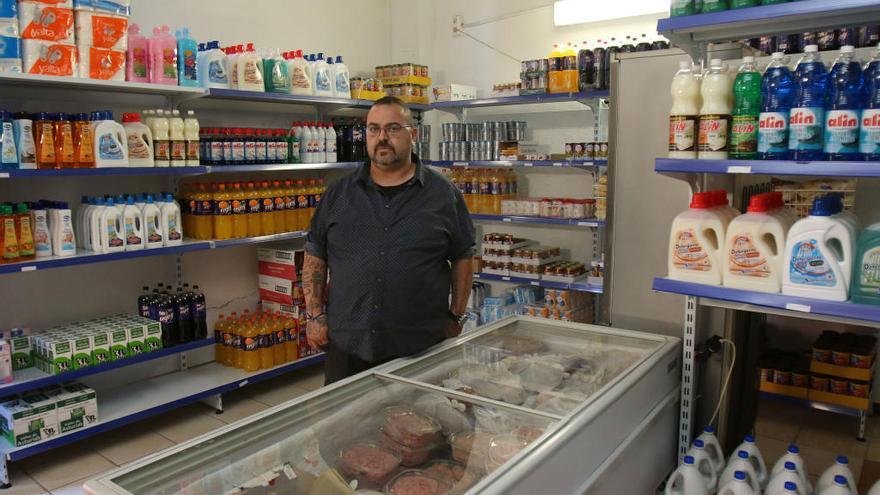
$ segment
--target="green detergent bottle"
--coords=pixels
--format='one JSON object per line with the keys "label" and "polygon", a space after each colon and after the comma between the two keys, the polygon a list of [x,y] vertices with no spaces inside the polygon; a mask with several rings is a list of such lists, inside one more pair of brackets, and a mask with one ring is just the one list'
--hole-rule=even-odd
{"label": "green detergent bottle", "polygon": [[280,51],[276,51],[263,59],[263,71],[265,92],[274,93],[290,93],[290,80],[288,70],[287,62],[281,55]]}
{"label": "green detergent bottle", "polygon": [[692,15],[698,12],[696,11],[695,0],[672,0],[671,5],[670,11],[670,15],[673,17],[688,15]]}
{"label": "green detergent bottle", "polygon": [[880,223],[876,223],[865,228],[858,240],[851,289],[851,300],[855,303],[880,305]]}

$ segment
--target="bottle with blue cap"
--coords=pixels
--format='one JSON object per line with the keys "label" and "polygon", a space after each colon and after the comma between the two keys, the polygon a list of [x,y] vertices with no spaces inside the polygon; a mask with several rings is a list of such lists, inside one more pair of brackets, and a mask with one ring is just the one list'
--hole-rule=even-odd
{"label": "bottle with blue cap", "polygon": [[197,74],[202,87],[209,88],[230,89],[229,74],[229,61],[226,53],[219,48],[219,41],[214,40],[208,42],[205,47],[205,51],[201,55],[201,59],[197,62],[199,67]]}
{"label": "bottle with blue cap", "polygon": [[718,475],[712,462],[702,439],[696,439],[687,454],[694,458],[694,462],[703,478],[707,487],[710,492],[715,492],[718,487]]}
{"label": "bottle with blue cap", "polygon": [[164,247],[164,234],[162,228],[162,217],[160,208],[155,204],[153,195],[147,195],[145,204],[142,210],[143,217],[144,233],[146,241],[146,249]]}
{"label": "bottle with blue cap", "polygon": [[715,427],[711,425],[707,425],[697,439],[702,441],[705,449],[708,454],[716,473],[720,475],[724,468],[726,463],[726,460],[722,449],[715,433],[716,431]]}
{"label": "bottle with blue cap", "polygon": [[800,495],[806,495],[800,485],[794,482],[786,482],[783,488],[783,492],[778,492],[783,495],[791,495],[795,494]]}
{"label": "bottle with blue cap", "polygon": [[800,454],[800,449],[796,444],[790,444],[786,453],[778,459],[771,472],[771,476],[774,477],[778,474],[786,470],[786,463],[790,462],[794,465],[794,469],[800,479],[798,486],[805,495],[811,495],[813,492],[813,487],[808,478],[808,471],[804,461]]}
{"label": "bottle with blue cap", "polygon": [[709,495],[709,490],[705,483],[704,479],[696,465],[693,456],[686,455],[683,460],[682,464],[673,472],[667,480],[664,495]]}
{"label": "bottle with blue cap", "polygon": [[128,150],[126,132],[122,125],[113,120],[113,113],[107,110],[96,112],[93,120],[94,134],[95,166],[99,168],[106,167],[128,167]]}
{"label": "bottle with blue cap", "polygon": [[804,480],[795,463],[791,461],[784,461],[783,470],[773,475],[765,490],[765,495],[780,495],[785,493],[785,485],[789,483],[795,483],[803,495],[807,495],[801,487],[805,487]]}
{"label": "bottle with blue cap", "polygon": [[741,471],[745,473],[748,479],[754,488],[760,489],[760,479],[750,459],[749,451],[739,449],[734,457],[733,455],[718,480],[719,486],[724,486],[734,480],[736,471]]}
{"label": "bottle with blue cap", "polygon": [[[769,480],[767,466],[759,449],[756,443],[756,438],[752,435],[745,435],[743,442],[733,452],[744,451],[748,453],[750,463],[756,475],[756,479],[761,487],[766,487]],[[731,456],[731,461],[734,459]]]}
{"label": "bottle with blue cap", "polygon": [[817,495],[855,495],[855,485],[851,484],[844,475],[838,475],[834,477],[832,485],[820,492],[817,492]]}
{"label": "bottle with blue cap", "polygon": [[849,467],[849,462],[847,457],[843,455],[839,455],[836,459],[835,463],[827,468],[820,477],[816,486],[816,492],[822,493],[833,485],[835,480],[838,476],[843,476],[846,480],[848,485],[851,489],[855,490],[857,486],[852,472]]}
{"label": "bottle with blue cap", "polygon": [[834,301],[846,301],[849,297],[850,278],[852,273],[855,243],[854,233],[847,221],[838,214],[843,210],[839,198],[832,196],[820,196],[815,199],[809,216],[796,222],[789,232],[784,253],[785,259],[783,270],[782,294]]}
{"label": "bottle with blue cap", "polygon": [[749,480],[747,473],[743,471],[736,471],[734,474],[734,479],[729,482],[720,488],[717,495],[758,495],[761,493],[756,481],[752,480]]}

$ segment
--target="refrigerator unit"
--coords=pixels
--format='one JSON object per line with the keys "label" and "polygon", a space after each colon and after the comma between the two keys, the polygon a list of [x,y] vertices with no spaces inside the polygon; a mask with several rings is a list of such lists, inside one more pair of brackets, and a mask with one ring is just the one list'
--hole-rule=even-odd
{"label": "refrigerator unit", "polygon": [[674,467],[680,375],[679,339],[618,329],[516,316],[443,343],[416,357],[396,360],[100,476],[86,484],[87,494],[306,494],[311,495],[396,493],[503,494],[568,493],[650,493]]}

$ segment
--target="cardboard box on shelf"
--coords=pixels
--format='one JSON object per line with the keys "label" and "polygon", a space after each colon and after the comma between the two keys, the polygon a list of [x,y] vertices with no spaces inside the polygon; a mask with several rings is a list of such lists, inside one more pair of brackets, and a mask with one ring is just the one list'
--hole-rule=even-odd
{"label": "cardboard box on shelf", "polygon": [[295,282],[276,277],[265,275],[259,275],[259,293],[261,301],[266,301],[289,305],[294,304],[294,290]]}
{"label": "cardboard box on shelf", "polygon": [[434,101],[436,102],[469,100],[476,99],[476,87],[458,84],[454,84],[438,85],[434,86],[432,91],[434,96]]}
{"label": "cardboard box on shelf", "polygon": [[55,400],[41,393],[32,393],[20,397],[16,397],[0,404],[0,433],[10,445],[16,447],[31,444],[55,436],[58,432],[57,414]]}
{"label": "cardboard box on shelf", "polygon": [[72,382],[63,385],[60,394],[55,397],[58,428],[58,433],[65,433],[97,424],[98,416],[96,394],[94,390],[80,383]]}
{"label": "cardboard box on shelf", "polygon": [[300,307],[296,304],[291,305],[270,301],[261,301],[263,310],[273,313],[279,313],[285,316],[289,316],[298,319],[300,314]]}

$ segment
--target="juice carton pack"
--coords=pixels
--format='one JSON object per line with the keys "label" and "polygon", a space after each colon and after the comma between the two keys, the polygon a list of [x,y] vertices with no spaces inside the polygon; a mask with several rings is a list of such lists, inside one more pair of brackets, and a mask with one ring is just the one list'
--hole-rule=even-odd
{"label": "juice carton pack", "polygon": [[40,392],[20,397],[16,397],[0,404],[0,433],[11,446],[23,446],[53,437],[58,433],[58,427],[56,407],[55,401]]}
{"label": "juice carton pack", "polygon": [[19,334],[18,336],[11,336],[9,342],[11,345],[11,356],[13,369],[18,370],[28,368],[33,366],[32,347],[32,340],[30,335],[23,335]]}
{"label": "juice carton pack", "polygon": [[93,365],[92,356],[92,340],[89,334],[81,332],[72,333],[73,348],[72,359],[72,369],[75,370],[87,367]]}
{"label": "juice carton pack", "polygon": [[0,383],[11,383],[13,380],[13,371],[11,355],[11,346],[7,341],[0,339]]}
{"label": "juice carton pack", "polygon": [[96,393],[93,389],[79,383],[71,382],[45,394],[54,399],[59,433],[65,433],[97,424],[98,417]]}
{"label": "juice carton pack", "polygon": [[129,339],[127,330],[123,328],[121,329],[115,329],[111,331],[110,351],[112,360],[116,360],[123,359],[130,356],[130,353],[128,345]]}

